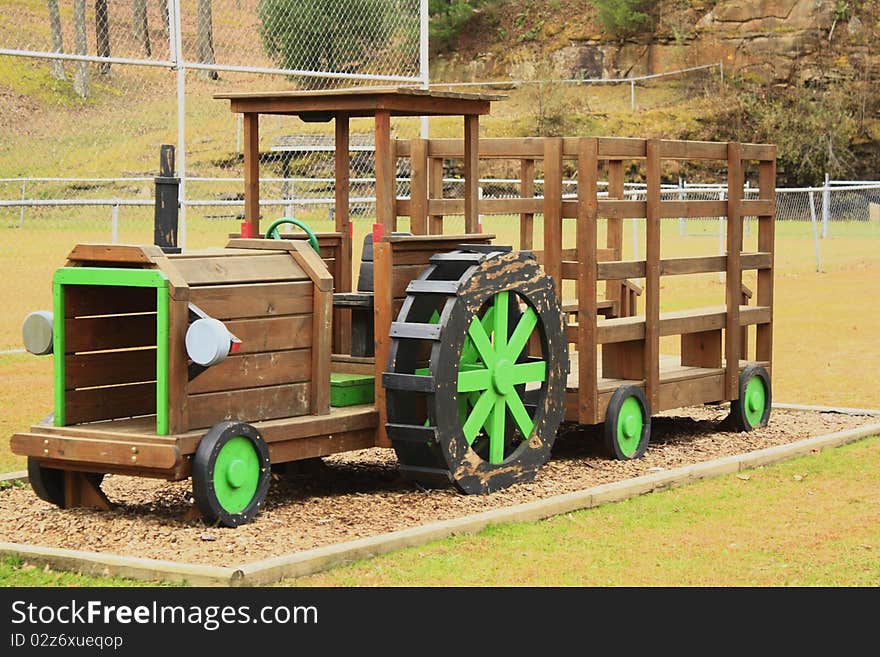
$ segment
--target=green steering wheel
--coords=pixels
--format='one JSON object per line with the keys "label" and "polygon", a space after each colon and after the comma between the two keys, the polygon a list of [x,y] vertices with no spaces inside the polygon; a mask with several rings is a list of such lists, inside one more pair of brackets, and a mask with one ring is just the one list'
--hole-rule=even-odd
{"label": "green steering wheel", "polygon": [[281,217],[272,222],[266,232],[266,238],[281,239],[280,233],[277,227],[283,224],[292,224],[302,229],[307,235],[309,244],[316,253],[320,253],[318,240],[314,232],[302,221],[292,218]]}

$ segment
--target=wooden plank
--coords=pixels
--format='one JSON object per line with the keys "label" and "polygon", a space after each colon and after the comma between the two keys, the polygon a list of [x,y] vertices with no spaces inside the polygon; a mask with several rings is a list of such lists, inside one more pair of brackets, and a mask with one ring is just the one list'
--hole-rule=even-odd
{"label": "wooden plank", "polygon": [[311,402],[311,414],[316,415],[321,415],[329,413],[330,405],[330,358],[332,350],[332,334],[333,292],[332,287],[328,290],[321,290],[316,287],[314,297],[314,305],[312,335],[313,344],[311,352],[311,388],[310,392]]}
{"label": "wooden plank", "polygon": [[298,349],[296,350],[251,354],[231,355],[221,362],[212,366],[189,382],[188,392],[193,394],[261,387],[305,381],[311,378],[312,349]]}
{"label": "wooden plank", "polygon": [[724,400],[724,374],[719,374],[706,376],[694,377],[679,381],[664,383],[660,385],[659,400],[655,412],[712,402]]}
{"label": "wooden plank", "polygon": [[661,208],[661,161],[662,145],[660,140],[649,139],[646,148],[646,161],[647,178],[645,302],[645,387],[646,397],[652,410],[659,405],[659,370],[660,306]]}
{"label": "wooden plank", "polygon": [[709,200],[689,200],[685,201],[671,200],[661,202],[661,217],[666,218],[690,218],[713,217],[726,216],[727,206],[725,201]]}
{"label": "wooden plank", "polygon": [[295,243],[295,249],[292,255],[296,263],[308,276],[318,290],[328,292],[332,292],[333,288],[333,277],[324,261],[311,247],[304,243]]}
{"label": "wooden plank", "polygon": [[[535,192],[535,159],[522,159],[520,166],[520,196],[523,198],[529,198],[534,196]],[[531,249],[533,244],[534,228],[534,213],[530,212],[522,212],[520,215],[520,249],[525,250]]]}
{"label": "wooden plank", "polygon": [[406,289],[409,283],[417,278],[425,269],[429,264],[426,258],[425,264],[394,266],[392,271],[391,294],[394,299],[406,297]]}
{"label": "wooden plank", "polygon": [[[412,139],[411,169],[411,205],[409,213],[411,220],[411,232],[418,234],[428,234],[428,196],[429,192],[428,151],[428,144],[426,139]],[[399,211],[406,214],[401,207],[399,207]]]}
{"label": "wooden plank", "polygon": [[461,234],[437,235],[386,235],[383,240],[394,245],[395,255],[402,251],[434,249],[439,250],[456,248],[460,243],[490,243],[496,235],[487,233],[465,233]]}
{"label": "wooden plank", "polygon": [[[428,206],[434,199],[442,199],[443,195],[443,162],[442,158],[432,158],[429,159],[429,197]],[[431,213],[430,213],[428,225],[430,235],[440,235],[443,231],[443,215]]]}
{"label": "wooden plank", "polygon": [[[539,198],[506,198],[494,199],[488,198],[479,200],[480,214],[490,215],[495,214],[539,213],[543,212],[545,201]],[[428,203],[428,212],[432,215],[465,215],[465,199],[461,198],[455,199],[432,199]],[[398,200],[399,211],[403,214],[412,214],[413,210],[410,200]]]}
{"label": "wooden plank", "polygon": [[749,200],[743,199],[741,202],[741,212],[743,217],[772,215],[775,211],[775,199],[753,199]]}
{"label": "wooden plank", "polygon": [[156,381],[156,347],[129,351],[118,351],[65,355],[65,387],[69,390],[79,388]]}
{"label": "wooden plank", "polygon": [[312,328],[313,318],[311,314],[233,320],[224,322],[228,330],[234,335],[241,340],[241,345],[238,353],[243,354],[272,351],[282,351],[312,347]]}
{"label": "wooden plank", "polygon": [[277,463],[290,462],[304,459],[321,457],[343,452],[369,448],[375,445],[375,432],[371,428],[351,431],[339,432],[324,436],[270,443],[269,446],[271,463]]}
{"label": "wooden plank", "polygon": [[210,284],[225,284],[249,282],[264,282],[305,280],[307,276],[300,266],[287,254],[267,255],[217,259],[213,258],[199,258],[180,260],[175,263],[180,273],[190,286]]}
{"label": "wooden plank", "polygon": [[623,219],[630,218],[644,218],[646,215],[647,207],[645,201],[641,201],[610,199],[600,199],[598,205],[598,218],[605,218]]}
{"label": "wooden plank", "polygon": [[[526,158],[539,159],[543,156],[544,148],[544,138],[535,137],[527,138],[484,138],[479,141],[479,158],[484,159],[522,159]],[[445,138],[443,139],[430,139],[428,155],[433,158],[460,159],[464,156],[464,139]]]}
{"label": "wooden plank", "polygon": [[605,137],[599,139],[599,158],[604,159],[640,159],[646,157],[646,139]]}
{"label": "wooden plank", "polygon": [[331,408],[330,414],[321,416],[289,417],[259,422],[256,426],[268,444],[290,440],[295,440],[316,437],[323,439],[333,435],[345,432],[366,429],[374,433],[378,426],[378,413],[373,405],[365,405],[340,408]]}
{"label": "wooden plank", "polygon": [[[383,241],[374,245],[374,306],[375,370],[376,381],[380,381],[387,366],[390,350],[389,332],[392,319],[397,313],[393,305],[391,292],[394,257],[391,243]],[[380,446],[391,446],[385,428],[387,419],[384,388],[377,384],[375,392],[375,406],[379,413],[379,421],[376,434],[376,444]]]}
{"label": "wooden plank", "polygon": [[681,364],[687,366],[713,368],[720,368],[722,361],[722,335],[721,330],[715,330],[704,332],[682,334],[681,339]]}
{"label": "wooden plank", "polygon": [[644,380],[645,357],[644,353],[645,345],[643,340],[628,341],[605,344],[602,348],[602,378],[608,379],[639,380]]}
{"label": "wooden plank", "polygon": [[260,234],[259,225],[260,219],[259,158],[259,114],[248,112],[243,114],[243,140],[244,174],[245,220],[250,226],[250,234],[256,236]]}
{"label": "wooden plank", "polygon": [[[756,360],[772,362],[772,312],[774,300],[774,261],[775,223],[774,213],[758,217],[758,250],[769,254],[770,261],[768,267],[759,271],[757,278],[757,304],[770,309],[771,319],[766,324],[758,326],[756,332]],[[759,198],[769,200],[775,198],[776,167],[775,146],[770,159],[759,166]]]}
{"label": "wooden plank", "polygon": [[638,340],[643,340],[645,337],[645,324],[643,316],[627,317],[610,319],[598,322],[596,334],[598,344],[605,344]]}
{"label": "wooden plank", "polygon": [[256,421],[297,416],[308,414],[310,410],[310,395],[311,383],[306,382],[204,394],[189,395],[189,428],[205,428],[226,420],[238,420],[252,423]]}
{"label": "wooden plank", "polygon": [[371,357],[356,357],[345,354],[332,354],[331,359],[331,371],[340,373],[363,374],[375,375],[375,358]]}
{"label": "wooden plank", "polygon": [[727,160],[727,151],[726,144],[717,142],[697,141],[665,140],[661,140],[659,145],[660,151],[660,157],[664,159],[693,160],[708,159],[723,160]]}
{"label": "wooden plank", "polygon": [[578,258],[576,275],[579,312],[578,317],[578,353],[580,366],[578,383],[580,392],[579,419],[584,424],[596,422],[597,390],[596,344],[595,340],[596,326],[597,265],[596,258],[597,240],[598,180],[598,143],[596,139],[585,138],[580,140],[578,152],[578,202],[581,209],[577,220],[576,235]]}
{"label": "wooden plank", "polygon": [[598,263],[598,280],[610,280],[608,281],[623,280],[629,278],[641,278],[645,276],[645,261],[622,261],[620,262],[602,262]]}
{"label": "wooden plank", "polygon": [[154,288],[142,287],[93,286],[81,285],[65,285],[65,318],[90,316],[123,314],[145,312],[156,312],[156,292]]}
{"label": "wooden plank", "polygon": [[189,323],[189,313],[188,302],[184,299],[175,299],[172,293],[169,297],[168,333],[168,433],[173,434],[184,432],[188,427],[188,412],[187,397],[188,375],[188,360],[186,354],[185,338]]}
{"label": "wooden plank", "polygon": [[[149,346],[156,346],[156,312],[149,314],[96,317],[65,319],[65,353],[118,349]],[[155,290],[148,288],[153,294],[155,307]]]}
{"label": "wooden plank", "polygon": [[314,287],[310,279],[296,282],[207,286],[192,288],[190,296],[192,302],[211,316],[225,321],[227,320],[308,313],[312,312],[313,301],[312,296]]}
{"label": "wooden plank", "polygon": [[[623,250],[623,218],[609,217],[606,222],[606,247],[612,252],[608,260],[621,262]],[[625,174],[623,161],[619,159],[608,161],[608,198],[623,200],[625,196]],[[622,309],[621,302],[627,294],[619,283],[611,282],[606,284],[605,297],[617,303],[617,308]],[[599,260],[598,280],[602,280],[602,259]],[[636,277],[641,278],[644,274],[642,268],[642,273]]]}
{"label": "wooden plank", "polygon": [[156,383],[141,383],[139,384],[75,390],[66,392],[66,423],[70,424],[122,417],[152,414],[156,413]]}
{"label": "wooden plank", "polygon": [[169,469],[174,467],[181,458],[180,451],[172,444],[153,444],[137,441],[109,440],[94,440],[88,438],[29,433],[19,433],[12,436],[11,447],[14,453],[38,457],[63,462],[78,462],[101,463],[148,468]]}
{"label": "wooden plank", "polygon": [[479,115],[473,114],[464,115],[464,153],[463,162],[464,190],[463,194],[464,200],[464,219],[465,231],[469,233],[476,233],[480,232],[479,223],[480,204],[479,197]]}
{"label": "wooden plank", "polygon": [[396,169],[393,156],[391,139],[390,112],[385,110],[380,110],[375,112],[375,146],[376,198],[376,222],[384,226],[384,234],[389,235],[393,232],[396,221],[395,201],[396,193]]}
{"label": "wooden plank", "polygon": [[558,138],[549,138],[545,140],[544,165],[544,245],[545,258],[543,264],[545,270],[553,279],[556,284],[557,295],[561,297],[562,291],[561,261],[562,239],[562,140]]}
{"label": "wooden plank", "polygon": [[[727,271],[726,256],[704,256],[666,259],[660,261],[660,276]],[[620,280],[628,278],[640,278],[645,276],[645,261],[621,261],[623,262],[598,263],[598,280]],[[770,254],[764,253],[742,254],[741,261],[742,270],[755,269],[764,269],[770,266]]]}
{"label": "wooden plank", "polygon": [[741,153],[743,160],[749,161],[754,160],[765,162],[775,162],[777,149],[776,145],[770,144],[763,144],[743,143],[741,146]]}
{"label": "wooden plank", "polygon": [[158,246],[147,245],[108,244],[94,243],[76,244],[67,257],[68,261],[79,262],[124,263],[153,264],[154,258],[164,257],[164,253]]}
{"label": "wooden plank", "polygon": [[725,340],[726,376],[726,394],[724,398],[730,400],[738,399],[739,391],[739,371],[738,364],[740,352],[739,310],[742,292],[742,272],[740,264],[740,256],[742,249],[742,202],[744,179],[740,144],[732,142],[727,145],[728,158],[727,239],[726,305],[727,313]]}

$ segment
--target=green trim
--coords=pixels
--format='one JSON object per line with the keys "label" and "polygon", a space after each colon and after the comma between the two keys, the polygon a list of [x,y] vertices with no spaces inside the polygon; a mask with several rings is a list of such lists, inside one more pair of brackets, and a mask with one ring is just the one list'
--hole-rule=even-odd
{"label": "green trim", "polygon": [[64,285],[93,285],[139,287],[156,287],[167,286],[167,278],[163,272],[153,269],[140,269],[89,267],[66,267],[57,270],[54,276],[54,282]]}
{"label": "green trim", "polygon": [[258,487],[260,478],[260,465],[259,456],[251,440],[242,436],[234,436],[219,451],[215,460],[213,471],[214,492],[218,502],[225,511],[231,514],[242,512],[251,502]]}
{"label": "green trim", "polygon": [[54,388],[54,426],[61,427],[65,425],[66,408],[65,403],[65,383],[66,377],[64,356],[65,352],[65,298],[63,285],[58,282],[53,282],[53,313],[54,331],[53,342]]}
{"label": "green trim", "polygon": [[617,441],[621,451],[626,457],[630,457],[636,452],[641,441],[645,418],[643,417],[641,405],[636,397],[628,397],[621,406],[617,420]]}
{"label": "green trim", "polygon": [[745,387],[742,403],[743,410],[747,421],[751,428],[759,426],[766,409],[766,391],[762,377],[757,376],[752,376],[748,381]]}
{"label": "green trim", "polygon": [[[167,285],[156,287],[157,299],[157,336],[156,369],[157,374],[156,389],[156,434],[161,435],[169,435],[169,350],[168,346],[169,338],[169,293]],[[179,403],[183,400],[175,400]]]}

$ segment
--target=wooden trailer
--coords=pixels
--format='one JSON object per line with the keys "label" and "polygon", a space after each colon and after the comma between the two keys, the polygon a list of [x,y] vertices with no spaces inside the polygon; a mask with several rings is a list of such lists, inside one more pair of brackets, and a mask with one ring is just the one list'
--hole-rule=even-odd
{"label": "wooden trailer", "polygon": [[[604,424],[609,454],[618,459],[638,458],[648,447],[651,413],[700,403],[730,401],[733,419],[744,431],[768,422],[772,326],[775,147],[767,145],[583,137],[479,140],[479,120],[495,97],[404,89],[354,90],[220,95],[244,121],[245,217],[241,232],[220,249],[172,254],[152,246],[78,244],[54,278],[54,313],[35,312],[25,320],[25,342],[32,353],[55,353],[55,417],[11,438],[13,452],[28,456],[30,481],[38,496],[61,506],[110,506],[99,485],[105,473],[192,480],[196,507],[206,521],[232,526],[251,520],[265,501],[271,465],[375,446],[394,448],[404,474],[424,484],[454,485],[464,492],[487,492],[529,479],[548,458],[560,423]],[[315,234],[300,221],[277,220],[262,234],[259,183],[259,118],[267,113],[335,123],[335,231]],[[362,116],[375,121],[376,214],[355,292],[349,207],[349,124]],[[663,217],[727,217],[727,253],[719,257],[660,258],[660,221]],[[728,201],[662,201],[662,160],[713,160],[727,168]],[[717,307],[661,314],[660,277],[700,272],[725,272],[726,304]],[[463,116],[463,139],[392,139],[392,116]],[[480,160],[517,160],[522,174],[518,198],[479,199]],[[647,219],[645,260],[623,260],[623,221],[626,217]],[[518,244],[500,244],[480,227],[480,215],[502,214],[517,226]],[[647,179],[647,200],[631,200],[624,195],[625,170],[636,162]],[[448,198],[443,185],[444,161],[461,161],[464,194]],[[743,253],[743,219],[758,217],[758,250]],[[744,166],[757,162],[758,199],[743,198]],[[397,198],[396,173],[400,161],[411,173],[410,195]],[[660,338],[681,335],[679,357],[661,357]],[[565,167],[577,170],[577,197],[562,194]],[[444,217],[464,214],[464,233],[445,234]],[[742,271],[758,270],[755,296],[742,285]],[[746,340],[748,326],[757,325],[753,359]],[[296,223],[303,233],[278,234],[284,223]],[[565,241],[565,221],[576,225],[572,244]],[[397,231],[400,217],[409,218],[407,235]],[[542,173],[542,194],[536,194],[536,173]],[[600,222],[605,222],[605,244],[598,241]],[[607,176],[607,195],[598,189]]]}

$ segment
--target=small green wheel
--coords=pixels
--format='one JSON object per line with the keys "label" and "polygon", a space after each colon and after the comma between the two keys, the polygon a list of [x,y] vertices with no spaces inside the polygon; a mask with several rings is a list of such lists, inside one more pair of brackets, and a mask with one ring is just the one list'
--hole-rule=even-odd
{"label": "small green wheel", "polygon": [[616,460],[630,460],[640,458],[646,452],[650,439],[651,417],[649,405],[642,389],[636,386],[627,385],[619,387],[613,394],[608,407],[604,427],[604,439],[609,455]]}
{"label": "small green wheel", "polygon": [[[43,466],[39,460],[33,457],[28,457],[27,466],[28,480],[35,494],[41,499],[64,509],[65,498],[64,493],[64,470]],[[100,487],[104,477],[104,473],[86,473],[86,477],[97,487]]]}
{"label": "small green wheel", "polygon": [[731,401],[729,417],[739,431],[750,431],[758,427],[762,427],[767,425],[771,411],[771,386],[769,374],[765,368],[753,363],[745,367],[740,376],[739,383],[739,399]]}
{"label": "small green wheel", "polygon": [[319,243],[316,235],[305,222],[292,218],[282,217],[272,222],[265,233],[266,238],[275,239],[281,239],[280,233],[277,227],[284,224],[289,224],[297,226],[306,233],[309,244],[316,253],[320,253]]}
{"label": "small green wheel", "polygon": [[227,420],[212,427],[200,442],[192,462],[192,483],[195,502],[206,523],[234,527],[251,521],[264,503],[270,482],[271,466],[268,447],[259,432],[249,424]]}

